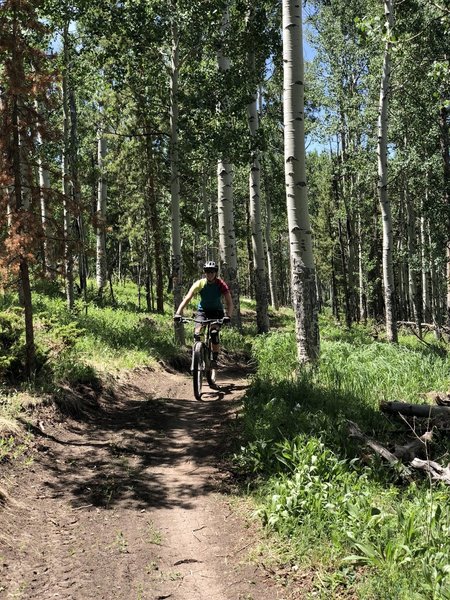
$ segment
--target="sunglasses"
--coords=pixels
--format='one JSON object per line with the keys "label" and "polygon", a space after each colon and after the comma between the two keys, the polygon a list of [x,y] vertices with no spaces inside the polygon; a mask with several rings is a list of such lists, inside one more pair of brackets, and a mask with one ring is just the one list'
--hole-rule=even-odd
{"label": "sunglasses", "polygon": [[217,271],[214,269],[204,269],[204,272],[207,273],[214,273]]}

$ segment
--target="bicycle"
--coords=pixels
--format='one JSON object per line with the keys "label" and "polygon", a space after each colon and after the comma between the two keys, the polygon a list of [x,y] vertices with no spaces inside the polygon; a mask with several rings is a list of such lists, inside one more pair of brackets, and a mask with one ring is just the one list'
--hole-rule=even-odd
{"label": "bicycle", "polygon": [[192,351],[191,370],[193,378],[193,385],[194,395],[197,400],[201,400],[201,394],[203,379],[205,376],[209,386],[213,389],[217,389],[216,380],[216,368],[211,367],[212,357],[211,325],[214,323],[221,325],[224,323],[224,319],[210,319],[199,321],[194,318],[189,318],[184,317],[180,320],[184,323],[191,322],[201,323],[205,326],[203,335],[204,339],[199,341],[195,341],[193,347]]}

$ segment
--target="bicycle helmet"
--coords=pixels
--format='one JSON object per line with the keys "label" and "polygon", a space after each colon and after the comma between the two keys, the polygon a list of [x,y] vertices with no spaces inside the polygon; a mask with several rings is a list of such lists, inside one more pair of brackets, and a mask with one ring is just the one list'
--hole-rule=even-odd
{"label": "bicycle helmet", "polygon": [[206,270],[215,271],[217,272],[218,271],[218,267],[216,263],[213,261],[207,261],[203,266],[203,270],[206,271]]}

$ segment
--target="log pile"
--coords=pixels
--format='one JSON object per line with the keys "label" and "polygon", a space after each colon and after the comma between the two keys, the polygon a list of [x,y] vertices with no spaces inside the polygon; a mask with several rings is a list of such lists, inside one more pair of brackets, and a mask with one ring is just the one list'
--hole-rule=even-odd
{"label": "log pile", "polygon": [[[426,419],[427,429],[423,435],[416,434],[415,427],[410,426],[414,436],[411,441],[403,445],[396,445],[393,452],[378,442],[365,435],[360,429],[357,424],[347,420],[350,437],[360,440],[375,453],[397,469],[402,478],[411,480],[413,469],[424,471],[429,477],[431,481],[441,481],[450,486],[450,464],[445,467],[434,461],[430,460],[429,448],[433,440],[433,429],[447,429],[450,424],[450,414],[449,397],[439,394],[434,398],[438,405],[422,404],[418,405],[401,402],[383,402],[380,407],[383,412],[401,416],[405,422],[408,422],[405,417],[412,417],[416,419]],[[433,428],[429,428],[432,420]]]}

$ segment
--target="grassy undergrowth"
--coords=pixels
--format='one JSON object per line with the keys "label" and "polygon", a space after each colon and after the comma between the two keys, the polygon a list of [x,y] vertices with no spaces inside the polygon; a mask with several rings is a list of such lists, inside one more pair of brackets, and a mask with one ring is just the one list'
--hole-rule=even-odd
{"label": "grassy undergrowth", "polygon": [[[315,369],[298,373],[292,314],[286,309],[271,316],[275,332],[255,337],[254,304],[243,299],[244,332],[224,328],[222,335],[223,348],[230,353],[252,352],[259,366],[246,397],[241,419],[242,447],[234,459],[258,505],[258,514],[267,527],[286,541],[292,566],[317,573],[309,591],[313,597],[377,599],[450,598],[450,524],[448,488],[414,474],[414,482],[402,479],[398,470],[391,468],[349,437],[348,420],[356,422],[364,433],[393,449],[394,443],[403,444],[415,435],[404,422],[386,418],[378,408],[382,400],[422,401],[425,392],[449,390],[450,362],[445,349],[428,339],[429,346],[404,336],[396,347],[375,339],[368,328],[354,327],[349,333],[325,318],[321,322],[321,361]],[[67,311],[64,298],[58,290],[36,290],[34,294],[35,322],[39,369],[32,385],[20,381],[23,346],[22,316],[14,297],[0,298],[0,339],[3,346],[0,358],[0,461],[22,455],[28,440],[16,421],[28,408],[83,384],[95,385],[106,373],[175,359],[188,350],[175,347],[169,303],[165,315],[149,314],[138,306],[136,287],[130,285],[115,287],[116,303],[99,306],[91,296],[87,305],[79,301],[73,314]],[[428,453],[442,465],[450,461],[448,440],[438,431]],[[192,328],[186,327],[188,345],[192,337]],[[416,422],[416,433],[423,432]]]}
{"label": "grassy undergrowth", "polygon": [[[22,310],[18,305],[17,296],[0,296],[0,435],[18,436],[17,417],[32,406],[53,398],[64,400],[67,408],[67,389],[75,389],[81,385],[99,387],[109,374],[122,370],[145,366],[154,366],[160,361],[182,364],[188,355],[190,343],[193,337],[193,326],[186,325],[186,348],[178,348],[174,341],[172,321],[173,310],[168,299],[164,315],[149,313],[139,304],[137,289],[134,284],[116,285],[114,304],[108,296],[101,305],[96,299],[93,285],[88,295],[88,303],[78,298],[73,312],[68,311],[64,295],[56,284],[39,284],[33,293],[35,337],[37,349],[37,367],[35,379],[32,383],[23,381],[23,367],[25,351]],[[223,347],[229,352],[251,352],[250,337],[233,329],[225,329],[222,335]],[[245,333],[256,331],[252,323],[245,326]]]}
{"label": "grassy undergrowth", "polygon": [[[449,389],[450,361],[440,346],[425,346],[405,336],[397,347],[373,339],[368,329],[357,327],[346,333],[324,319],[321,324],[322,344],[320,364],[313,370],[297,375],[295,342],[293,331],[276,332],[254,340],[254,352],[258,362],[258,371],[246,396],[242,420],[244,444],[234,459],[259,505],[259,514],[265,524],[289,541],[292,563],[318,571],[310,597],[394,599],[450,598],[450,496],[448,487],[432,483],[414,474],[414,481],[401,479],[399,470],[387,466],[349,437],[348,420],[355,421],[366,434],[390,447],[412,439],[414,435],[405,422],[388,419],[378,410],[382,400],[403,400],[422,403],[425,392]],[[448,439],[437,432],[435,444],[428,449],[431,456],[444,465],[450,460]]]}

